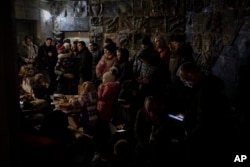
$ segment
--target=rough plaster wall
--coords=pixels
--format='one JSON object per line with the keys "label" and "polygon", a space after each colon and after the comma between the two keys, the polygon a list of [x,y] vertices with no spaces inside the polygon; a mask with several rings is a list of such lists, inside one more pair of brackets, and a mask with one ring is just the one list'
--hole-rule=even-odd
{"label": "rough plaster wall", "polygon": [[40,7],[39,9],[40,4],[40,0],[15,0],[15,14],[17,19],[35,20],[40,20]]}

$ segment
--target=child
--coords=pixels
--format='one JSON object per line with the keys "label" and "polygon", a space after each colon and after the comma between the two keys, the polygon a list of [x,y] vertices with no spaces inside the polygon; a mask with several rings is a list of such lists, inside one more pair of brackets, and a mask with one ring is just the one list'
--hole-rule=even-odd
{"label": "child", "polygon": [[119,90],[119,83],[115,82],[115,75],[112,74],[112,72],[108,71],[104,73],[102,78],[102,82],[99,86],[98,89],[98,96],[97,109],[101,120],[106,121],[110,121],[112,116],[114,103],[115,102],[117,101]]}
{"label": "child", "polygon": [[89,81],[84,81],[80,86],[79,92],[79,96],[76,100],[76,98],[73,98],[69,99],[69,103],[76,107],[80,109],[81,113],[80,118],[81,116],[81,121],[80,121],[83,127],[85,133],[90,134],[88,135],[93,135],[93,134],[95,130],[95,124],[97,120],[97,108],[96,110],[97,104],[97,91],[94,84],[93,83]]}
{"label": "child", "polygon": [[111,121],[113,115],[115,103],[117,102],[117,99],[120,87],[118,82],[115,82],[115,75],[114,75],[109,71],[108,71],[103,74],[102,78],[102,82],[98,87],[98,97],[97,106],[98,118],[99,118],[97,126],[97,134],[96,139],[99,141],[96,141],[98,149],[103,149],[103,146],[107,147],[107,141],[110,139],[111,135],[109,125]]}

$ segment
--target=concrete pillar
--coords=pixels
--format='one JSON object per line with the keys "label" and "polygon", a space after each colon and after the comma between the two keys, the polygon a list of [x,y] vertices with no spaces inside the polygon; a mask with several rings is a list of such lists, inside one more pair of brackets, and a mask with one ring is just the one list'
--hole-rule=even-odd
{"label": "concrete pillar", "polygon": [[19,117],[20,113],[18,96],[19,92],[18,93],[17,66],[17,58],[16,39],[14,7],[14,0],[6,1],[2,9],[2,14],[0,15],[2,22],[0,28],[0,38],[1,36],[0,45],[0,79],[0,94],[1,98],[0,103],[0,161],[0,166],[19,166],[20,158],[20,129],[20,121]]}

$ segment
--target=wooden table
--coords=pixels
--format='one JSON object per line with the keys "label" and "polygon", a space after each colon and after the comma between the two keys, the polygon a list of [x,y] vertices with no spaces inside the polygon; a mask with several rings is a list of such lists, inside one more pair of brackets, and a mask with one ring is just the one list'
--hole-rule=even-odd
{"label": "wooden table", "polygon": [[68,120],[70,127],[74,129],[78,129],[80,125],[80,110],[77,108],[76,108],[69,103],[69,99],[74,98],[78,98],[78,95],[67,95],[59,94],[55,94],[51,96],[52,102],[53,100],[54,110],[60,110],[68,115]]}

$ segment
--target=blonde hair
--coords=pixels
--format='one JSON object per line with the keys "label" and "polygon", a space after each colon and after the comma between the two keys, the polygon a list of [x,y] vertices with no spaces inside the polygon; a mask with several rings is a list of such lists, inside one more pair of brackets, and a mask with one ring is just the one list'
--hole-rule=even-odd
{"label": "blonde hair", "polygon": [[89,92],[93,92],[96,91],[96,88],[93,82],[89,81],[87,81],[83,82],[83,83],[79,85],[78,94],[85,94]]}
{"label": "blonde hair", "polygon": [[154,40],[154,42],[159,41],[161,46],[165,46],[166,45],[166,41],[164,37],[160,35],[157,35]]}
{"label": "blonde hair", "polygon": [[115,80],[115,75],[113,75],[111,71],[108,71],[104,73],[102,77],[102,80],[105,82],[114,82]]}
{"label": "blonde hair", "polygon": [[28,66],[21,66],[19,70],[19,74],[17,75],[21,76],[25,76],[26,75],[27,67]]}

